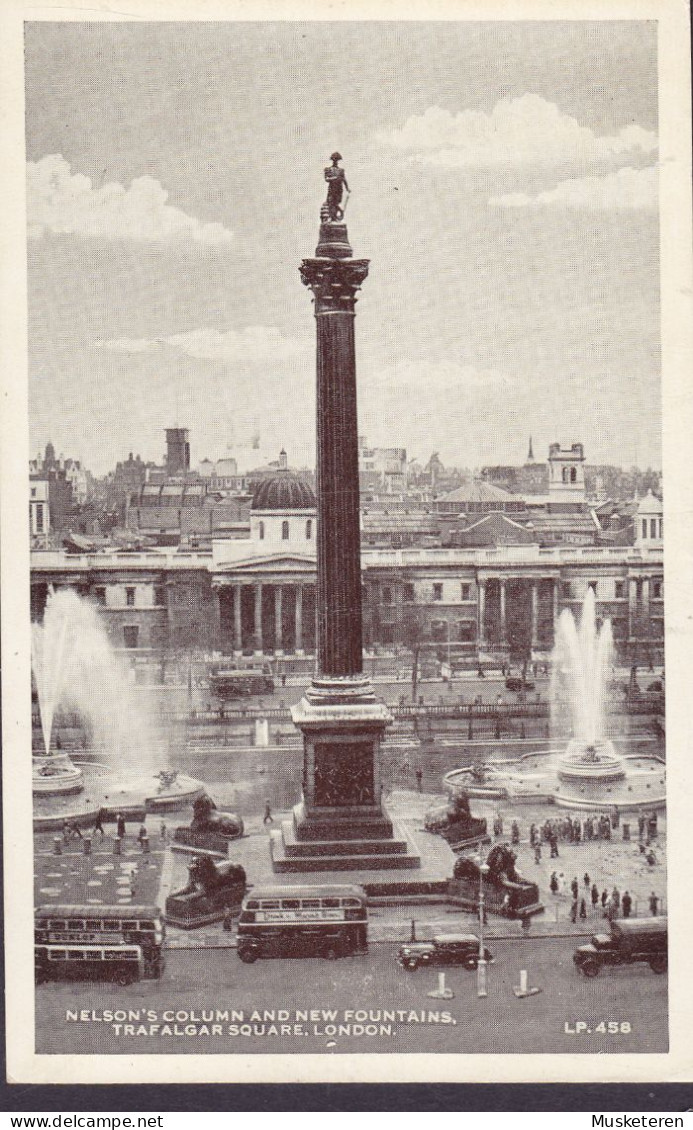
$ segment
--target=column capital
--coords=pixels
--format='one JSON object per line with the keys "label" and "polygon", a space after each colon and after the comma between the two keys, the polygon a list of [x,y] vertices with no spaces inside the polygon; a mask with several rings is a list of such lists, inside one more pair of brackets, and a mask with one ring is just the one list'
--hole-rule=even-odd
{"label": "column capital", "polygon": [[357,293],[368,274],[369,260],[343,260],[328,258],[303,259],[300,269],[301,281],[313,291],[315,298],[315,315],[339,312],[353,313]]}

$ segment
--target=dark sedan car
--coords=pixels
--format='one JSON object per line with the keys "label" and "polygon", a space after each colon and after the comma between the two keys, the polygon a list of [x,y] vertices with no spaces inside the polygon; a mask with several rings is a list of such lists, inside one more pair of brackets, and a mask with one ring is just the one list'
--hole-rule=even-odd
{"label": "dark sedan car", "polygon": [[523,680],[521,676],[509,676],[504,683],[507,690],[514,692],[529,691],[534,690],[536,684],[532,681],[527,679]]}
{"label": "dark sedan car", "polygon": [[[402,946],[399,951],[397,958],[400,965],[407,970],[414,971],[420,966],[435,966],[460,965],[469,970],[476,970],[479,960],[479,938],[472,934],[441,934],[426,942],[412,942]],[[493,961],[492,953],[484,947],[484,957],[486,961]]]}

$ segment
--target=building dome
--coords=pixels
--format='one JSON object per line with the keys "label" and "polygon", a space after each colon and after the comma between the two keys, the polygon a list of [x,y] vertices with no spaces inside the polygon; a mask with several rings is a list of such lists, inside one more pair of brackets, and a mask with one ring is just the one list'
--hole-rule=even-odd
{"label": "building dome", "polygon": [[661,499],[653,493],[652,489],[649,489],[645,497],[639,501],[638,508],[638,515],[659,515],[663,514],[663,504]]}
{"label": "building dome", "polygon": [[279,469],[275,474],[261,481],[257,486],[251,506],[252,511],[279,511],[316,510],[316,498],[313,490],[309,484],[287,469]]}

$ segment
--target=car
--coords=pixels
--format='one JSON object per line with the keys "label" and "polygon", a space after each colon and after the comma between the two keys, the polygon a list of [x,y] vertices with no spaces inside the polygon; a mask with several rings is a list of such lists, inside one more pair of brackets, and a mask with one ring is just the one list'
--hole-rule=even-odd
{"label": "car", "polygon": [[664,689],[664,685],[661,679],[656,679],[649,684],[646,691],[653,693],[662,693]]}
{"label": "car", "polygon": [[535,683],[528,679],[524,679],[520,676],[508,676],[505,681],[505,685],[506,689],[513,692],[530,691],[535,689]]}
{"label": "car", "polygon": [[[422,942],[410,942],[400,948],[397,959],[402,968],[412,972],[421,966],[461,965],[468,970],[474,970],[478,967],[480,946],[479,938],[472,934],[441,934],[433,937],[432,941]],[[493,957],[488,948],[483,949],[485,961],[493,961]]]}

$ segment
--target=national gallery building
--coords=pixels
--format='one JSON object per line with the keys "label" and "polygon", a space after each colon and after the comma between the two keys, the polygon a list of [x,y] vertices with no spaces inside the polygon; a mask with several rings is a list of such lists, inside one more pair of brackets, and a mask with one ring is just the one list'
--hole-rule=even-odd
{"label": "national gallery building", "polygon": [[[526,528],[515,545],[505,529],[502,542],[477,546],[391,548],[361,544],[364,597],[364,645],[369,648],[410,647],[415,641],[458,663],[472,665],[484,660],[544,658],[553,646],[555,620],[566,607],[577,615],[588,587],[595,590],[598,617],[611,620],[619,659],[625,663],[662,663],[664,638],[662,512],[661,501],[650,495],[638,504],[633,545],[538,544],[527,540]],[[140,552],[71,553],[35,549],[31,556],[31,619],[41,619],[50,587],[71,587],[100,606],[114,646],[146,659],[172,648],[282,658],[311,656],[315,644],[317,503],[311,487],[285,468],[259,485],[252,502],[249,537],[213,540],[211,550],[193,551],[167,546]]]}

